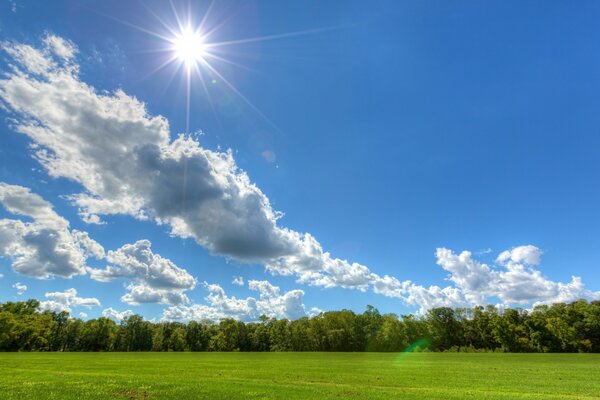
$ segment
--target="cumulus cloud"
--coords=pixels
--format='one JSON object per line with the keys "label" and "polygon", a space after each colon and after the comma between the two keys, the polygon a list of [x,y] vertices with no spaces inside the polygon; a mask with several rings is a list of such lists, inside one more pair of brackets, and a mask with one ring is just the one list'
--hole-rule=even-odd
{"label": "cumulus cloud", "polygon": [[[162,117],[149,115],[143,103],[121,91],[102,94],[80,80],[73,55],[77,52],[72,44],[53,36],[37,48],[21,44],[4,42],[3,48],[14,59],[14,68],[0,82],[0,98],[16,117],[15,129],[29,137],[34,144],[33,155],[51,176],[68,178],[83,185],[83,192],[72,194],[70,198],[86,222],[101,222],[101,215],[126,214],[139,219],[149,219],[169,227],[173,235],[193,239],[213,253],[249,263],[262,263],[273,273],[294,274],[304,283],[328,287],[337,286],[366,290],[373,276],[366,266],[331,257],[310,234],[295,232],[277,224],[282,214],[272,208],[267,197],[236,164],[231,151],[222,152],[205,149],[193,137],[179,136],[171,141],[168,122]],[[63,47],[72,51],[61,51]]]}
{"label": "cumulus cloud", "polygon": [[65,311],[71,313],[72,307],[83,307],[90,308],[100,306],[100,301],[96,298],[83,298],[77,296],[77,289],[72,288],[62,292],[53,292],[45,293],[45,297],[50,300],[40,301],[40,309],[57,312]]}
{"label": "cumulus cloud", "polygon": [[152,252],[151,247],[151,242],[147,240],[141,240],[131,244],[127,244],[115,251],[107,252],[106,260],[112,264],[104,269],[88,268],[91,278],[99,281],[106,282],[118,278],[125,278],[135,283],[127,286],[128,292],[120,299],[126,303],[135,305],[145,303],[182,304],[189,301],[184,292],[195,288],[197,280],[184,269],[177,266],[170,260]]}
{"label": "cumulus cloud", "polygon": [[471,303],[481,304],[486,298],[497,297],[505,305],[521,305],[575,301],[580,298],[593,299],[600,298],[600,292],[592,292],[584,287],[581,278],[573,276],[570,282],[566,283],[553,281],[543,276],[542,272],[532,267],[539,264],[542,251],[534,246],[528,245],[501,252],[497,259],[500,269],[493,269],[487,265],[473,259],[470,252],[464,251],[458,255],[447,249],[437,249],[437,261],[440,266],[450,273],[449,279],[464,293]]}
{"label": "cumulus cloud", "polygon": [[[11,258],[13,269],[20,274],[41,279],[47,279],[56,276],[66,278],[89,273],[92,279],[105,282],[118,278],[128,279],[131,283],[127,287],[128,292],[122,297],[123,301],[130,304],[152,303],[173,304],[180,304],[189,302],[185,292],[194,289],[197,280],[185,270],[175,265],[172,261],[152,252],[150,240],[141,240],[106,253],[103,247],[85,232],[69,228],[69,222],[55,212],[51,204],[25,187],[0,182],[0,202],[10,213],[26,217],[33,221],[28,222],[17,219],[0,219],[0,256]],[[105,259],[111,264],[104,269],[98,269],[87,266],[86,262],[88,258]]]}
{"label": "cumulus cloud", "polygon": [[448,279],[454,286],[439,287],[435,285],[427,287],[408,281],[400,281],[393,277],[387,276],[375,278],[374,292],[387,296],[399,298],[408,304],[418,306],[421,313],[433,307],[462,307],[498,303],[500,307],[532,305],[574,301],[581,298],[593,300],[600,299],[600,293],[586,289],[580,277],[574,277],[567,283],[553,281],[543,276],[541,272],[533,267],[541,262],[542,251],[534,245],[516,247],[500,253],[496,260],[497,265],[490,266],[475,259],[470,251],[464,251],[458,254],[446,248],[438,248],[436,252],[437,264],[449,273]]}
{"label": "cumulus cloud", "polygon": [[[533,246],[521,246],[500,254],[497,260],[500,271],[474,260],[470,252],[457,255],[446,249],[437,249],[438,264],[448,272],[452,287],[423,286],[374,273],[367,266],[331,256],[312,235],[291,230],[278,225],[283,214],[273,209],[268,198],[236,164],[231,151],[222,152],[204,149],[196,138],[180,135],[172,139],[167,119],[148,113],[143,103],[120,90],[113,93],[100,92],[80,80],[76,58],[77,50],[74,44],[49,34],[39,48],[12,42],[2,42],[2,49],[12,57],[12,68],[0,81],[0,100],[14,115],[14,128],[32,140],[33,155],[51,176],[67,178],[81,185],[82,191],[69,197],[84,220],[90,223],[101,223],[104,215],[121,214],[153,221],[169,228],[172,235],[192,239],[213,253],[247,263],[261,263],[270,273],[295,276],[300,283],[324,287],[341,287],[365,291],[369,289],[386,296],[395,297],[422,309],[442,305],[468,305],[497,298],[506,303],[523,304],[530,301],[547,301],[580,297],[595,298],[598,294],[585,289],[580,279],[575,277],[569,283],[551,282],[533,267],[539,264],[542,252]],[[124,300],[135,304],[150,300],[161,302],[185,301],[182,288],[179,299],[166,299],[147,279],[135,278]],[[197,313],[204,315],[227,315],[227,309],[210,305]],[[71,268],[59,273],[69,276],[82,271],[83,263],[73,262]],[[35,247],[49,238],[29,239],[28,246]],[[251,304],[243,301],[231,305],[253,309]],[[24,228],[17,224],[9,232],[21,232]],[[214,300],[218,300],[219,289],[213,288]],[[107,271],[96,276],[110,277],[112,272]],[[41,276],[56,274],[53,270]],[[123,271],[127,268],[113,267]]]}
{"label": "cumulus cloud", "polygon": [[11,286],[15,289],[16,289],[18,295],[22,295],[23,294],[27,291],[28,287],[26,285],[19,282],[17,282]]}
{"label": "cumulus cloud", "polygon": [[102,311],[102,316],[109,318],[117,322],[119,322],[124,319],[135,314],[132,310],[127,310],[120,312],[116,310],[111,307],[108,308]]}
{"label": "cumulus cloud", "polygon": [[69,228],[69,222],[54,211],[52,205],[25,187],[0,182],[0,202],[9,213],[32,219],[28,222],[17,219],[0,219],[0,256],[7,257],[12,260],[12,267],[15,272],[35,278],[46,279],[56,276],[67,278],[77,275],[85,274],[86,262],[87,257],[102,258],[105,254],[102,246],[90,238],[87,233]]}
{"label": "cumulus cloud", "polygon": [[120,298],[122,302],[132,305],[138,305],[148,303],[173,304],[173,305],[184,304],[190,302],[187,296],[182,290],[168,289],[157,289],[147,285],[142,284],[136,285],[132,284],[127,286],[127,293]]}
{"label": "cumulus cloud", "polygon": [[273,285],[267,281],[249,280],[248,285],[250,290],[258,292],[258,299],[251,297],[243,299],[227,295],[222,287],[216,284],[203,283],[209,292],[206,298],[207,305],[194,304],[189,306],[176,306],[165,309],[163,315],[163,319],[188,321],[193,320],[218,320],[222,318],[232,318],[245,321],[252,321],[257,320],[259,316],[264,315],[271,317],[294,319],[307,315],[303,301],[304,292],[300,290],[291,290],[282,294],[279,287]]}
{"label": "cumulus cloud", "polygon": [[543,251],[535,246],[531,245],[526,245],[522,246],[515,247],[510,250],[506,250],[499,254],[496,261],[500,264],[507,265],[511,263],[515,264],[534,265],[539,265],[541,256],[543,253]]}
{"label": "cumulus cloud", "polygon": [[267,281],[249,280],[248,285],[249,289],[259,293],[259,298],[256,302],[256,310],[259,315],[265,315],[272,317],[295,319],[302,317],[306,315],[305,307],[303,301],[304,291],[297,289],[288,291],[283,294],[280,293],[280,288],[271,284]]}

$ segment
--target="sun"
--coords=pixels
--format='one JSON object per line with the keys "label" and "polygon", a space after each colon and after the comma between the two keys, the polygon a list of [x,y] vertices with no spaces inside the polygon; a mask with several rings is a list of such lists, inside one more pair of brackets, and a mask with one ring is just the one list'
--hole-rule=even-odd
{"label": "sun", "polygon": [[149,8],[145,8],[156,20],[161,27],[155,28],[139,26],[129,22],[114,18],[116,21],[161,40],[161,45],[148,51],[168,54],[161,57],[161,62],[151,71],[147,74],[146,78],[166,68],[171,68],[171,78],[168,82],[179,72],[184,81],[186,102],[186,114],[185,133],[189,133],[192,86],[199,84],[202,89],[214,113],[216,114],[207,82],[218,83],[222,89],[228,89],[242,100],[274,129],[279,130],[235,85],[220,72],[221,68],[224,64],[246,70],[252,70],[230,59],[235,53],[233,47],[250,43],[287,38],[321,32],[338,28],[332,27],[315,29],[263,36],[224,41],[215,41],[214,37],[221,27],[228,21],[229,17],[220,22],[211,20],[209,15],[215,3],[213,0],[198,24],[189,8],[186,14],[180,15],[172,1],[169,2],[176,23],[170,23],[159,14]]}
{"label": "sun", "polygon": [[171,40],[173,45],[172,49],[177,59],[181,61],[189,68],[196,66],[199,63],[203,61],[206,54],[206,46],[204,42],[204,39],[200,33],[191,29],[187,28],[177,35]]}

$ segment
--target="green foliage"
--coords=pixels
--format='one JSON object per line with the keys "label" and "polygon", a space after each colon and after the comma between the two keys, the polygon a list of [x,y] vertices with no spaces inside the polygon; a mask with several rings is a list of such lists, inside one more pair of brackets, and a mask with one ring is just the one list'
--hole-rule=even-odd
{"label": "green foliage", "polygon": [[361,315],[348,310],[325,312],[311,318],[303,318],[293,321],[262,316],[257,322],[244,323],[233,319],[223,319],[217,324],[210,321],[192,321],[186,325],[178,322],[165,322],[151,323],[138,315],[128,316],[119,325],[106,317],[86,321],[70,318],[69,313],[40,312],[38,300],[29,301],[0,303],[0,351],[238,351],[276,352],[297,351],[351,352],[374,351],[382,352],[415,351],[488,352],[600,352],[600,302],[577,301],[569,304],[555,304],[551,306],[539,306],[530,312],[518,309],[506,309],[502,313],[492,306],[469,309],[433,308],[420,318],[410,314],[399,318],[393,314],[381,315],[377,309],[371,306]]}

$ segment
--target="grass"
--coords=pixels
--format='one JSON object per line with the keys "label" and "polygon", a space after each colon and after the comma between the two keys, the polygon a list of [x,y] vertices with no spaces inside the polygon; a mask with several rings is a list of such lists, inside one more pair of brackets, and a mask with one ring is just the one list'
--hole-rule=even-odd
{"label": "grass", "polygon": [[0,396],[3,400],[44,399],[286,399],[478,399],[598,399],[600,395],[600,354],[540,354],[380,353],[58,353],[0,353]]}

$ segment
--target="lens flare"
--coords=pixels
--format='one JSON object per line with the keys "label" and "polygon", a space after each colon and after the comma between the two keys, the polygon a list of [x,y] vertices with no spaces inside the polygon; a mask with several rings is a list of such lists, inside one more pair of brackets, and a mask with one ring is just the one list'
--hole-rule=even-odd
{"label": "lens flare", "polygon": [[423,350],[428,348],[430,344],[429,340],[422,338],[413,343],[409,346],[402,352],[398,354],[398,356],[394,358],[393,364],[397,366],[402,365],[412,353],[419,352]]}

